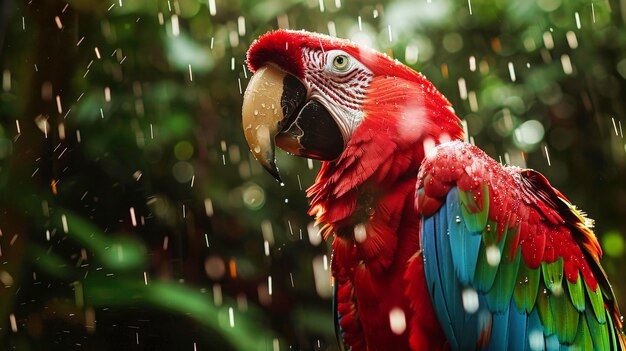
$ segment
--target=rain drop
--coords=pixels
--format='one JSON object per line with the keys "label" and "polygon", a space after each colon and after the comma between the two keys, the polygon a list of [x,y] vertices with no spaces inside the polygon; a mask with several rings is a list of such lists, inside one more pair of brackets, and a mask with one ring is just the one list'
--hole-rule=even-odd
{"label": "rain drop", "polygon": [[493,245],[491,245],[487,247],[486,252],[487,263],[491,266],[497,266],[500,262],[501,258],[501,254],[500,250],[497,246]]}
{"label": "rain drop", "polygon": [[545,341],[544,336],[542,331],[538,330],[531,330],[529,334],[528,333],[528,338],[530,349],[534,351],[544,350],[545,346]]}
{"label": "rain drop", "polygon": [[360,223],[354,227],[354,237],[357,242],[360,243],[364,242],[366,240],[367,234],[366,228],[364,224]]}
{"label": "rain drop", "polygon": [[464,289],[462,293],[462,297],[463,307],[466,312],[472,314],[477,312],[479,307],[479,300],[477,292],[473,289],[468,287],[469,288]]}
{"label": "rain drop", "polygon": [[235,326],[234,316],[234,312],[232,307],[229,307],[228,311],[229,313],[229,324],[231,328],[234,328]]}
{"label": "rain drop", "polygon": [[310,243],[314,246],[318,246],[322,241],[322,236],[321,236],[319,228],[316,226],[314,222],[310,222],[307,226],[307,231]]}
{"label": "rain drop", "polygon": [[510,62],[508,64],[508,68],[510,76],[511,81],[514,82],[516,81],[516,76],[513,64],[514,63]]}
{"label": "rain drop", "polygon": [[401,308],[393,307],[389,313],[389,317],[390,327],[393,333],[397,335],[403,334],[406,329],[406,319],[405,314]]}
{"label": "rain drop", "polygon": [[208,2],[209,8],[209,12],[211,16],[215,16],[216,14],[216,1],[214,0],[209,0]]}

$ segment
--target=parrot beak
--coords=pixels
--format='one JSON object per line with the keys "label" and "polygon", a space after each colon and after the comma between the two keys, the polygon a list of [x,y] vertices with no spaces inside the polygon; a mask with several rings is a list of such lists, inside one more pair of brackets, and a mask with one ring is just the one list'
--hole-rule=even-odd
{"label": "parrot beak", "polygon": [[306,101],[307,95],[307,90],[304,84],[296,77],[271,64],[268,64],[256,70],[248,85],[244,94],[242,110],[242,122],[246,141],[257,160],[276,180],[281,181],[275,159],[275,145],[293,154],[321,160],[332,160],[337,158],[344,149],[344,140],[339,127],[329,112],[320,102],[313,100]]}

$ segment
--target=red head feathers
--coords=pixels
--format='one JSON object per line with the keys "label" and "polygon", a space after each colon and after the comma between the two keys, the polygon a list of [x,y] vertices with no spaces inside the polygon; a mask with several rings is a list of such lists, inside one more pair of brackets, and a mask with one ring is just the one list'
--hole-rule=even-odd
{"label": "red head feathers", "polygon": [[446,98],[421,74],[396,61],[388,56],[370,48],[364,48],[349,40],[336,38],[321,34],[303,31],[285,30],[281,29],[264,34],[252,43],[247,54],[247,62],[249,69],[253,72],[267,62],[270,61],[302,80],[304,72],[302,48],[324,51],[337,50],[343,50],[358,60],[373,72],[375,76],[393,76],[420,84],[424,90],[435,92],[438,98],[443,99],[443,105],[450,105]]}

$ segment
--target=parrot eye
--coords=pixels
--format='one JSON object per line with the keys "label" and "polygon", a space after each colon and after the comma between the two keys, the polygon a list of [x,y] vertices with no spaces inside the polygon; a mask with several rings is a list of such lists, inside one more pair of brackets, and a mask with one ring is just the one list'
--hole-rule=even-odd
{"label": "parrot eye", "polygon": [[337,69],[342,71],[347,69],[349,60],[348,61],[348,56],[344,55],[337,55],[333,60],[333,66]]}

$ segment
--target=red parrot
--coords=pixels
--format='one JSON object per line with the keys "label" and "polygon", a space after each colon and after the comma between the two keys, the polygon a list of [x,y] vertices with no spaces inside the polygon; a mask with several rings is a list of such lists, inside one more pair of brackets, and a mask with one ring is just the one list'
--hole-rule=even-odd
{"label": "red parrot", "polygon": [[254,156],[276,179],[280,180],[275,160],[275,144],[290,153],[323,161],[314,184],[306,191],[311,203],[309,212],[323,227],[326,239],[333,238],[332,274],[334,278],[336,327],[341,350],[626,350],[620,315],[612,289],[600,264],[602,250],[591,228],[592,223],[537,171],[501,165],[478,148],[462,142],[463,129],[449,102],[425,77],[388,56],[346,40],[303,31],[276,30],[259,37],[247,51],[247,64],[254,74],[245,92],[242,111],[244,134]]}

